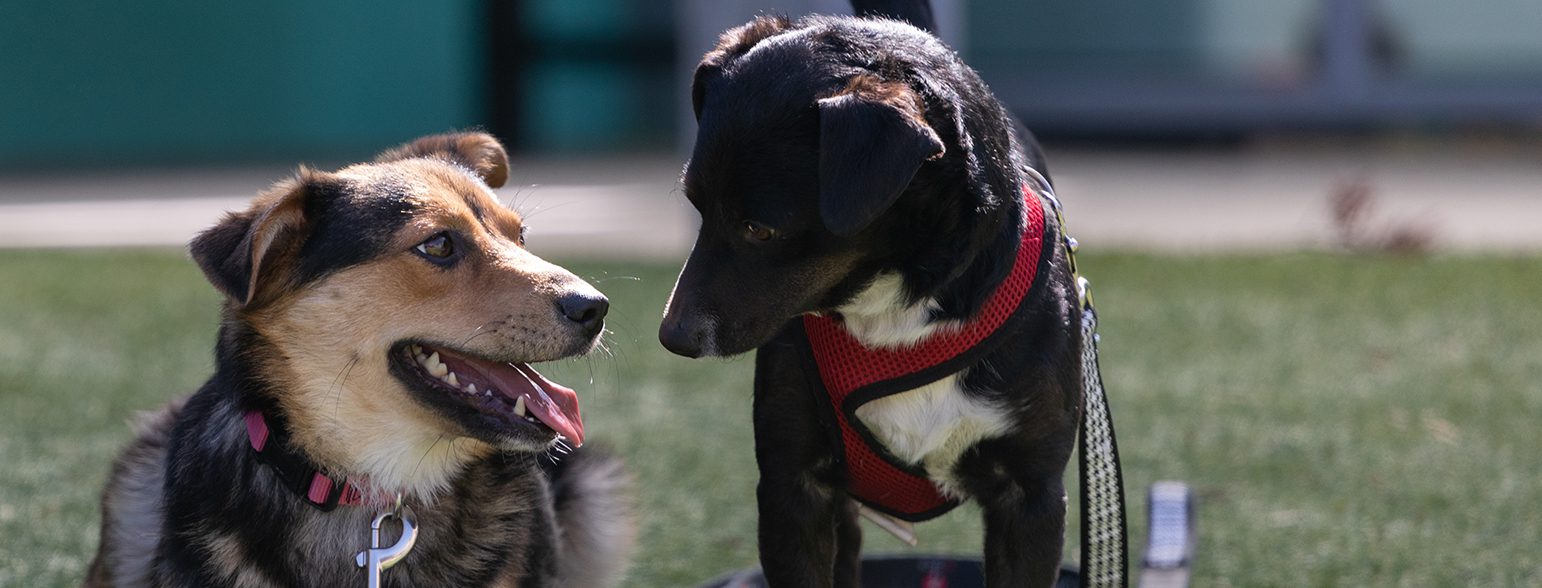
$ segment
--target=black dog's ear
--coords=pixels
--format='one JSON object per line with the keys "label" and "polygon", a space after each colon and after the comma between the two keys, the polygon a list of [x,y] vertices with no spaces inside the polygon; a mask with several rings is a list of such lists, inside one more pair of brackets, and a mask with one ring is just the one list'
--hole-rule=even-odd
{"label": "black dog's ear", "polygon": [[305,213],[306,200],[324,178],[324,174],[302,168],[296,178],[280,182],[256,199],[246,211],[228,213],[219,223],[196,236],[189,246],[190,254],[212,284],[223,293],[238,307],[251,307],[267,301],[287,279],[281,265],[301,244],[307,228]]}
{"label": "black dog's ear", "polygon": [[702,112],[705,90],[704,85],[707,80],[721,71],[723,66],[731,59],[743,54],[755,45],[767,38],[792,28],[792,23],[787,17],[779,15],[760,15],[747,23],[728,30],[721,34],[714,48],[705,54],[693,74],[692,89],[692,102],[694,115],[699,120]]}
{"label": "black dog's ear", "polygon": [[891,206],[908,185],[924,161],[940,157],[945,149],[936,132],[925,122],[923,101],[908,86],[863,75],[853,79],[841,93],[818,100],[820,123],[819,179],[821,215],[827,228],[836,235],[849,236],[861,230]]}
{"label": "black dog's ear", "polygon": [[384,152],[375,158],[375,162],[382,163],[420,157],[438,158],[464,167],[472,171],[492,188],[501,187],[507,180],[509,173],[509,164],[506,151],[499,141],[489,134],[477,132],[434,135],[423,137],[402,146]]}

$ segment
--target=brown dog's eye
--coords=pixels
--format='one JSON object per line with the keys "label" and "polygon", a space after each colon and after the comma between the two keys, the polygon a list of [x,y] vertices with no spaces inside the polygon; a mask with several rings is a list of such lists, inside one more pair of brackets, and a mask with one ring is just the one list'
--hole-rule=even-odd
{"label": "brown dog's eye", "polygon": [[770,227],[754,221],[745,221],[743,226],[745,238],[752,241],[761,242],[767,242],[776,237],[776,231]]}
{"label": "brown dog's eye", "polygon": [[445,260],[454,255],[455,251],[453,243],[448,234],[444,233],[440,233],[417,245],[415,249],[424,256],[434,260]]}

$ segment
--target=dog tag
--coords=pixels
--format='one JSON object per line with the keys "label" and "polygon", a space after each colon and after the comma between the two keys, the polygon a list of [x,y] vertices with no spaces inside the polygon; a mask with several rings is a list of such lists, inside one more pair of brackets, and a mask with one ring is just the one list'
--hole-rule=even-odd
{"label": "dog tag", "polygon": [[[355,560],[358,567],[365,569],[369,588],[379,588],[381,584],[381,572],[393,566],[404,558],[413,547],[417,536],[417,530],[414,512],[408,507],[401,507],[399,512],[385,511],[376,515],[371,524],[371,535],[370,548],[357,554]],[[385,520],[395,517],[400,519],[403,526],[402,536],[391,546],[381,546],[381,527]]]}

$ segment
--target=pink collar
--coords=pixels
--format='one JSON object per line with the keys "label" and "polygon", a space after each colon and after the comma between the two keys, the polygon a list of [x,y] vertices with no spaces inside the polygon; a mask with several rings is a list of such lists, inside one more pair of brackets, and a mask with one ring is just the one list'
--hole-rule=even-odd
{"label": "pink collar", "polygon": [[377,505],[381,506],[393,504],[397,496],[371,487],[366,483],[349,478],[341,481],[336,481],[313,466],[309,460],[288,450],[287,437],[283,430],[270,428],[263,412],[259,410],[248,410],[243,415],[250,444],[258,460],[272,467],[283,483],[313,506],[323,511],[331,511],[337,506]]}

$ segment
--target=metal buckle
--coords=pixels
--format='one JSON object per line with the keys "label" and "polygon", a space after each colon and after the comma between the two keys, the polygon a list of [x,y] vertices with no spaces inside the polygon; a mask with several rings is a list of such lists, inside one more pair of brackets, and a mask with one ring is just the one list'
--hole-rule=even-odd
{"label": "metal buckle", "polygon": [[[369,588],[379,588],[381,584],[381,572],[400,562],[414,546],[418,532],[415,515],[411,509],[402,505],[400,495],[398,495],[395,509],[378,513],[371,522],[371,533],[370,548],[356,554],[355,562],[358,567],[365,569]],[[385,520],[395,517],[400,519],[403,526],[402,534],[393,545],[385,546],[381,545],[381,527]]]}

